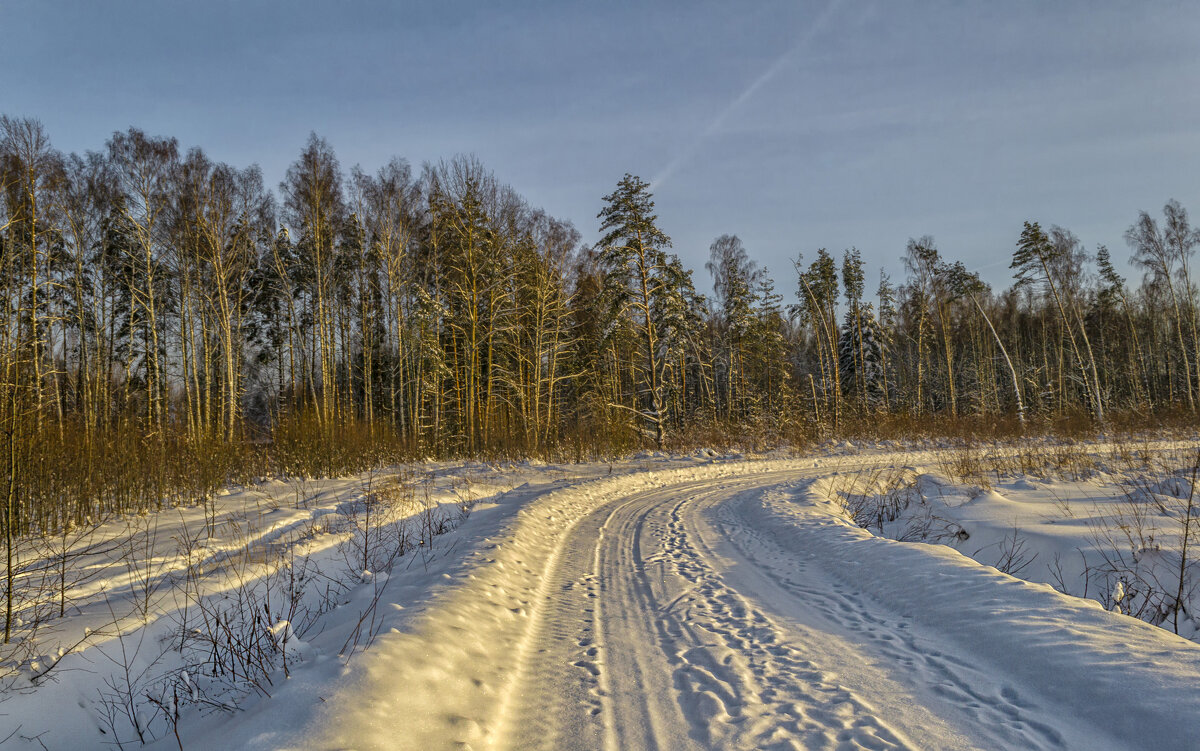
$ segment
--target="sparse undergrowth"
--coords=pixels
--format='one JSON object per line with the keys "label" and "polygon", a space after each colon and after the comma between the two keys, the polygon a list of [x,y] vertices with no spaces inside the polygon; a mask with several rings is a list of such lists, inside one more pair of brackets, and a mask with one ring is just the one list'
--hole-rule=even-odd
{"label": "sparse undergrowth", "polygon": [[[14,580],[12,628],[0,653],[0,701],[69,678],[65,672],[82,669],[72,658],[86,651],[90,669],[104,676],[90,703],[99,735],[115,748],[125,748],[173,735],[182,749],[176,725],[187,712],[232,712],[251,696],[268,697],[297,665],[313,656],[307,639],[331,628],[337,632],[339,660],[347,662],[373,642],[383,624],[379,607],[396,567],[427,566],[438,550],[437,539],[467,518],[478,500],[470,472],[447,476],[407,469],[371,470],[355,481],[324,483],[299,477],[286,482],[270,482],[191,507],[122,516],[102,525],[73,525],[52,537],[22,537],[24,566]],[[79,637],[69,636],[85,624]]]}

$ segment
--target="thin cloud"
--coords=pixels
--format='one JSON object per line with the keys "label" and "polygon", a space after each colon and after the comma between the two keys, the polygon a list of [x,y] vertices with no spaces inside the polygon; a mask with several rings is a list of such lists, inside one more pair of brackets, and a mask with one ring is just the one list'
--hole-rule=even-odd
{"label": "thin cloud", "polygon": [[730,116],[738,110],[765,85],[790,63],[795,54],[810,43],[824,28],[842,0],[832,0],[811,25],[804,31],[793,45],[785,51],[720,112],[651,180],[651,188],[657,189],[672,177],[684,165],[692,160],[702,144],[721,129]]}

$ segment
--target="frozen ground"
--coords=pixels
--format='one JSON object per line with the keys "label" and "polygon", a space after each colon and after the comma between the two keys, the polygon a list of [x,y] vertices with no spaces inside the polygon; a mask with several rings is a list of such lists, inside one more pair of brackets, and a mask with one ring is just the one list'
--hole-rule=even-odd
{"label": "frozen ground", "polygon": [[[1200,733],[1200,647],[1166,630],[991,567],[1015,525],[1028,564],[1016,573],[1037,581],[1037,564],[1089,539],[1084,514],[1118,477],[1094,472],[1076,481],[997,475],[990,491],[949,477],[947,451],[841,446],[811,457],[648,457],[614,464],[545,466],[427,465],[341,481],[279,483],[229,493],[210,506],[127,520],[87,536],[70,558],[65,618],[45,616],[18,662],[0,709],[0,749],[139,747],[200,749],[537,748],[1013,748],[1193,748]],[[854,500],[895,503],[894,516],[868,532],[847,519]],[[890,540],[914,529],[959,531],[956,547]],[[1180,501],[1179,472],[1161,490]]]}

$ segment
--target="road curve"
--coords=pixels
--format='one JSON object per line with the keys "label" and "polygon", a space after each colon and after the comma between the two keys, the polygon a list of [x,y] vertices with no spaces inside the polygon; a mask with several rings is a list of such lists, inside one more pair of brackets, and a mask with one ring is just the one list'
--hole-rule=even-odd
{"label": "road curve", "polygon": [[[472,550],[443,575],[446,587],[403,627],[381,637],[355,674],[289,748],[656,749],[1134,749],[1153,737],[1157,748],[1189,748],[1200,732],[1200,648],[1156,628],[982,566],[946,547],[880,540],[840,519],[808,492],[813,479],[832,470],[827,464],[797,461],[721,463],[687,469],[645,472],[561,488],[534,498],[476,539]],[[893,464],[909,457],[885,455],[855,463]]]}
{"label": "road curve", "polygon": [[684,748],[781,749],[1064,748],[1065,738],[1053,719],[996,682],[989,666],[972,666],[960,655],[944,655],[902,618],[859,598],[852,589],[828,577],[806,551],[772,538],[777,530],[756,528],[743,510],[774,485],[795,486],[799,472],[789,471],[745,478],[686,482],[637,493],[606,505],[584,518],[568,535],[558,564],[548,575],[550,593],[521,662],[512,702],[494,745],[514,749],[680,749]]}

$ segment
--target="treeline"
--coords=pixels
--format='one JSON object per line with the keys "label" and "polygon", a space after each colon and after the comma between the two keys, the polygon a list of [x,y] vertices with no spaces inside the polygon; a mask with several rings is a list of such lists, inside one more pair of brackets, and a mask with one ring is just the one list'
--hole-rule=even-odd
{"label": "treeline", "polygon": [[1194,411],[1200,395],[1200,328],[1190,260],[1200,239],[1178,202],[1167,203],[1161,221],[1142,211],[1125,236],[1143,280],[1128,286],[1103,246],[1092,256],[1069,230],[1030,223],[1014,231],[1014,286],[993,292],[967,267],[944,259],[930,237],[907,242],[903,280],[869,276],[857,250],[816,253],[796,260],[797,305],[785,306],[770,277],[734,236],[721,236],[711,246],[712,295],[702,293],[658,224],[647,184],[628,174],[599,204],[600,243],[588,248],[573,225],[533,207],[471,157],[414,168],[397,158],[374,171],[342,168],[328,142],[313,135],[273,191],[256,167],[238,168],[135,129],[113,134],[101,150],[80,155],[58,153],[36,119],[0,118],[0,279],[6,324],[0,331],[0,423],[3,427],[9,520],[53,526],[67,513],[80,517],[214,488],[235,478],[271,471],[340,472],[383,458],[465,455],[579,456],[743,434],[770,441],[817,435],[882,415],[1007,416],[1024,420],[1085,413],[1102,422],[1110,412]]}

